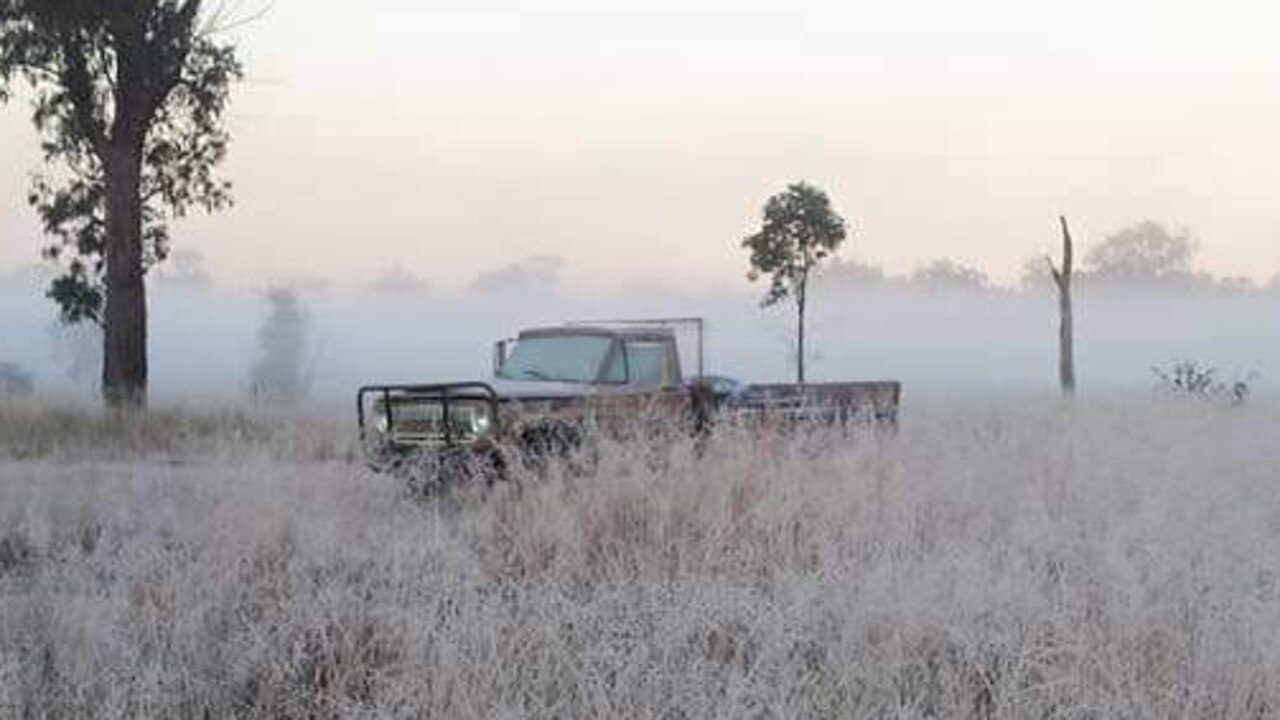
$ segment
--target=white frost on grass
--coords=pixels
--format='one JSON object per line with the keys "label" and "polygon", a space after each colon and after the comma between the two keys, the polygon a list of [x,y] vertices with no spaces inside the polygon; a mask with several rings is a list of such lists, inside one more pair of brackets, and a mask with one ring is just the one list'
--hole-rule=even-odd
{"label": "white frost on grass", "polygon": [[1280,709],[1280,457],[1278,408],[1261,405],[1235,409],[1169,401],[1128,400],[1077,404],[999,402],[967,407],[910,407],[897,437],[858,440],[820,451],[821,436],[776,445],[729,432],[699,460],[686,442],[657,454],[640,445],[609,445],[592,475],[564,475],[430,503],[407,500],[397,483],[348,462],[340,429],[301,422],[263,435],[238,420],[194,423],[219,438],[137,433],[132,461],[95,445],[0,460],[0,602],[0,716],[212,716],[655,717],[1267,717]]}

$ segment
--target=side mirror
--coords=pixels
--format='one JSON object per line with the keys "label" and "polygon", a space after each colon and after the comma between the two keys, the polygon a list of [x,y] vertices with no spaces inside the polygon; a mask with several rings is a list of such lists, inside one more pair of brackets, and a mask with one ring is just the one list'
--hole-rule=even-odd
{"label": "side mirror", "polygon": [[509,356],[509,352],[512,341],[505,339],[494,342],[493,351],[493,374],[496,377]]}

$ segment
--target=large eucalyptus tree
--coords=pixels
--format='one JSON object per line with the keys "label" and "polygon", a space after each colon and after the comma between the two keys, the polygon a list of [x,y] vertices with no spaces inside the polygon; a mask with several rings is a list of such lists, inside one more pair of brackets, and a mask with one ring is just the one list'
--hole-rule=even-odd
{"label": "large eucalyptus tree", "polygon": [[214,169],[225,157],[230,137],[222,121],[232,83],[243,75],[233,47],[216,36],[222,8],[204,9],[201,0],[0,0],[0,100],[8,100],[19,85],[27,85],[46,166],[34,177],[28,198],[52,243],[43,252],[63,269],[47,290],[67,322],[99,322],[104,332],[102,391],[107,404],[118,407],[144,406],[148,379],[146,272],[169,254],[169,222],[196,207],[212,212],[230,204],[230,184],[215,175]]}

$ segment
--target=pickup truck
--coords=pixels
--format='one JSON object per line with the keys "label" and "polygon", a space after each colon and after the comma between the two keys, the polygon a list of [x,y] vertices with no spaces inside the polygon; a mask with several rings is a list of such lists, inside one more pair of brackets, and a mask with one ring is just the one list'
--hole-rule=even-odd
{"label": "pickup truck", "polygon": [[[370,385],[358,388],[357,420],[368,463],[377,470],[397,470],[422,466],[465,468],[496,477],[504,474],[515,454],[524,459],[569,454],[594,434],[619,434],[640,421],[660,418],[662,426],[706,434],[721,420],[746,420],[768,426],[809,422],[840,423],[860,422],[895,428],[902,387],[897,381],[793,384],[746,384],[726,377],[703,375],[703,321],[696,318],[576,323],[526,329],[514,339],[495,343],[493,376],[490,380],[408,385]],[[691,377],[686,378],[676,331],[692,334],[696,358]]]}

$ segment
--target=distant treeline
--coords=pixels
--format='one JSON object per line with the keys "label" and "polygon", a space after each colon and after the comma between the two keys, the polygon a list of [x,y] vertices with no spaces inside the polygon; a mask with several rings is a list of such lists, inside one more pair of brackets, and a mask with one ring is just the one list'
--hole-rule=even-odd
{"label": "distant treeline", "polygon": [[[1194,264],[1200,244],[1186,228],[1172,231],[1159,222],[1146,220],[1127,227],[1092,245],[1084,243],[1083,263],[1076,273],[1076,281],[1085,286],[1125,289],[1151,289],[1237,293],[1280,292],[1280,273],[1262,285],[1247,277],[1223,277],[1195,269]],[[950,259],[939,259],[923,264],[908,274],[892,275],[875,263],[835,258],[821,274],[821,281],[829,287],[863,288],[897,286],[921,289],[955,290],[977,292],[1000,292],[1036,290],[1051,287],[1049,266],[1044,257],[1031,257],[1025,262],[1018,282],[1012,286],[996,283],[982,269]]]}

